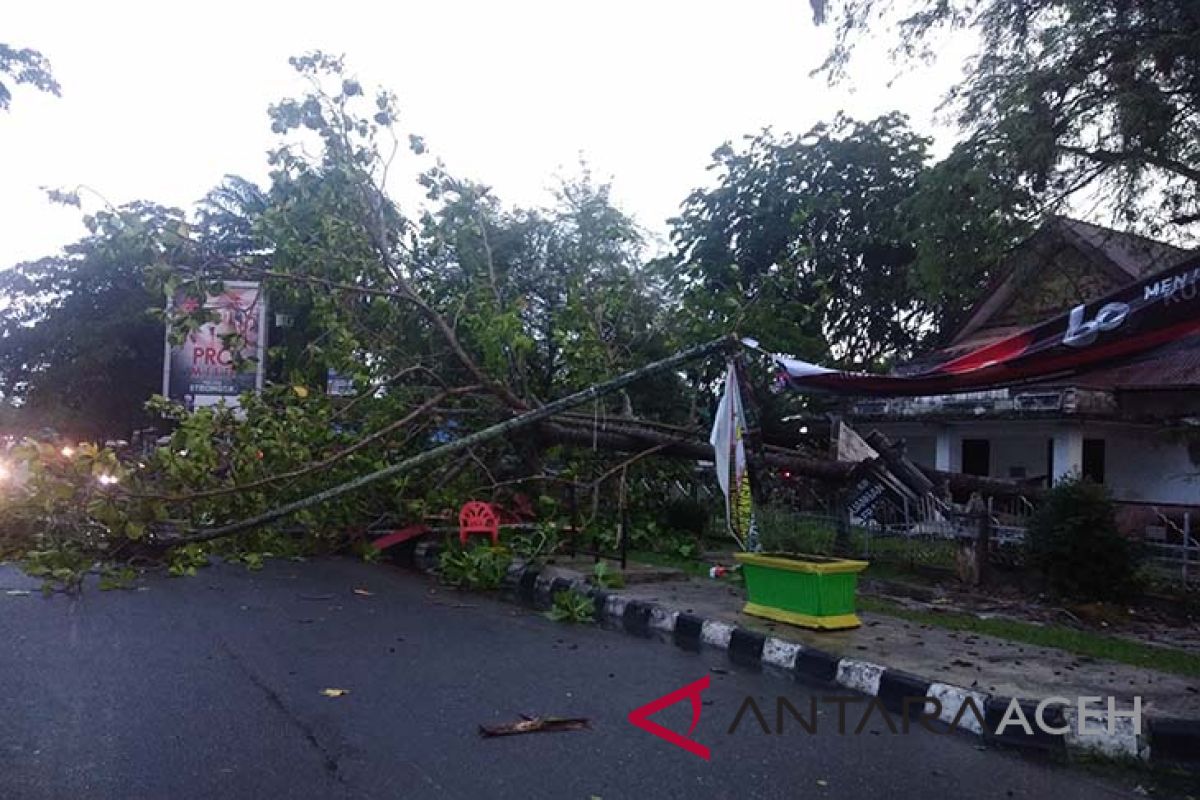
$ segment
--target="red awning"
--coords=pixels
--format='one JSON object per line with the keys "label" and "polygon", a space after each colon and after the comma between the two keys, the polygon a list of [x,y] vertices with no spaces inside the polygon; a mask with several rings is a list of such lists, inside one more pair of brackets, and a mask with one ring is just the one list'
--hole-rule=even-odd
{"label": "red awning", "polygon": [[1003,387],[1066,375],[1088,367],[1110,364],[1200,331],[1200,258],[1195,258],[1089,303],[1078,305],[1069,312],[988,345],[904,375],[880,375],[833,370],[786,357],[776,357],[786,384],[797,390],[864,396],[915,396],[947,394]]}

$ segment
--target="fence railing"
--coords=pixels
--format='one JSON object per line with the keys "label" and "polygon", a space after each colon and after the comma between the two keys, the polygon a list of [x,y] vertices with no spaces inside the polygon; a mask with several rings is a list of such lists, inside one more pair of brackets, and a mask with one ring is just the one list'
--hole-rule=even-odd
{"label": "fence railing", "polygon": [[[981,515],[956,508],[940,506],[923,509],[923,519],[912,513],[906,522],[901,514],[893,514],[888,521],[851,524],[842,541],[849,546],[849,555],[874,561],[893,562],[912,567],[955,568],[959,544],[979,535]],[[1143,567],[1157,579],[1189,589],[1200,588],[1200,543],[1193,532],[1190,515],[1185,515],[1182,524],[1170,529],[1170,540],[1157,541],[1143,540]],[[1021,569],[1025,564],[1026,525],[1006,523],[994,508],[989,516],[989,563],[1003,567]],[[812,531],[807,540],[808,548],[814,552],[830,553],[834,549],[839,522],[834,515],[794,513],[795,523]]]}

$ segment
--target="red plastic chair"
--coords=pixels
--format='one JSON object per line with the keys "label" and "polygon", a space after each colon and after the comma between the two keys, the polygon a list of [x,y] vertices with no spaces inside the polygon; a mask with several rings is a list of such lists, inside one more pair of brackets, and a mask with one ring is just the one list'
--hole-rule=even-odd
{"label": "red plastic chair", "polygon": [[462,508],[459,515],[460,523],[460,543],[465,546],[470,534],[481,534],[490,535],[494,546],[499,544],[499,518],[497,512],[489,503],[478,501],[469,501]]}

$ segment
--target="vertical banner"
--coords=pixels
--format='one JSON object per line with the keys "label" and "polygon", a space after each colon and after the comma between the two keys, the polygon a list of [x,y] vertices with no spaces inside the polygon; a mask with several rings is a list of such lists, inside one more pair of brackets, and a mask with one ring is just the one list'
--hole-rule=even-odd
{"label": "vertical banner", "polygon": [[[163,395],[191,409],[212,405],[223,400],[228,405],[236,405],[238,396],[246,391],[261,391],[264,380],[267,321],[265,300],[259,282],[225,282],[222,293],[206,297],[204,308],[216,313],[218,320],[204,324],[190,333],[182,343],[174,346],[167,342],[165,349]],[[169,300],[168,311],[179,309],[189,312],[197,309],[198,301],[180,292]]]}
{"label": "vertical banner", "polygon": [[714,461],[718,482],[725,497],[727,526],[731,534],[743,549],[753,551],[760,550],[754,519],[750,478],[748,470],[744,440],[746,421],[736,371],[731,361],[728,367],[724,389],[710,436],[710,443],[714,449]]}

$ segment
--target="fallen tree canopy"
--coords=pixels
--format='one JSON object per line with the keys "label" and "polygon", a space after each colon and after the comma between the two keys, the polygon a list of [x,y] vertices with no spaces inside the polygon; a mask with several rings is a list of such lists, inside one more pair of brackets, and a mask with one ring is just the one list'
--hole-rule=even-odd
{"label": "fallen tree canopy", "polygon": [[642,379],[733,348],[736,344],[734,337],[724,337],[684,350],[670,357],[644,366],[524,413],[382,468],[248,518],[206,530],[189,531],[177,537],[157,537],[168,545],[208,541],[246,531],[319,505],[382,480],[404,474],[426,464],[458,452],[466,451],[550,418],[563,411],[606,396]]}
{"label": "fallen tree canopy", "polygon": [[[283,138],[270,156],[269,186],[230,177],[190,214],[146,202],[106,208],[87,217],[89,235],[59,256],[4,272],[3,288],[22,297],[2,319],[25,343],[0,360],[0,384],[18,388],[47,363],[84,381],[53,380],[24,398],[38,422],[85,417],[99,395],[91,376],[109,375],[105,337],[80,335],[103,298],[121,297],[134,307],[105,322],[116,338],[143,322],[138,334],[155,356],[121,361],[122,402],[90,419],[89,436],[117,418],[133,419],[125,395],[145,397],[147,360],[157,361],[163,323],[175,343],[211,321],[203,303],[229,281],[259,281],[275,315],[264,392],[241,396],[240,406],[187,409],[159,397],[147,404],[145,417],[164,421],[167,444],[131,457],[76,443],[28,442],[12,455],[27,468],[21,491],[0,503],[0,551],[36,561],[41,574],[73,576],[97,559],[117,562],[152,550],[184,574],[212,551],[261,563],[261,555],[294,547],[279,538],[279,522],[309,531],[304,547],[344,547],[347,532],[385,520],[418,520],[520,486],[532,518],[562,518],[561,499],[537,487],[563,485],[591,492],[595,526],[610,525],[627,499],[629,473],[660,487],[695,478],[695,463],[712,457],[706,438],[730,330],[760,325],[799,353],[828,351],[819,312],[828,304],[821,294],[746,291],[726,270],[726,247],[703,249],[717,260],[686,269],[675,259],[647,259],[638,227],[587,173],[563,184],[551,209],[508,208],[486,186],[455,178],[438,162],[418,177],[430,203],[408,217],[387,193],[387,177],[402,141],[417,159],[426,151],[420,136],[398,134],[396,99],[385,91],[368,94],[337,58],[314,52],[291,61],[309,89],[270,108],[272,129]],[[753,447],[752,462],[834,486],[848,481],[853,466],[769,443]],[[956,488],[1005,493],[1013,487],[962,476],[936,476]],[[322,391],[331,370],[353,384],[357,396],[337,399]],[[764,399],[775,421],[809,408],[805,401]],[[709,240],[710,217],[696,206],[694,241]],[[889,138],[872,126],[850,126],[889,152]],[[853,235],[838,246],[854,252],[870,244]],[[162,311],[163,295],[196,301]],[[844,193],[834,187],[822,197],[840,207]],[[661,491],[630,502],[663,505]],[[803,170],[825,163],[816,157],[795,166]],[[750,395],[767,392],[746,382]]]}

